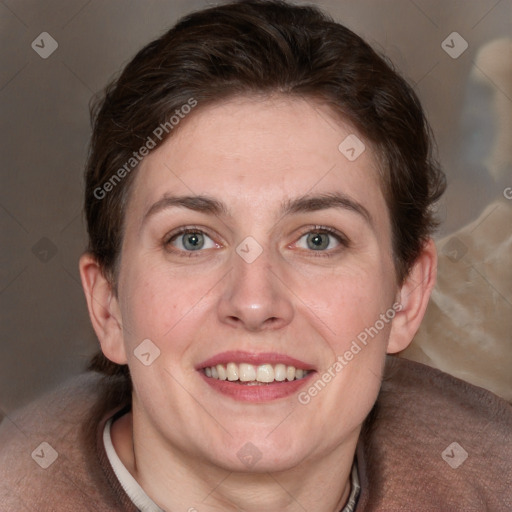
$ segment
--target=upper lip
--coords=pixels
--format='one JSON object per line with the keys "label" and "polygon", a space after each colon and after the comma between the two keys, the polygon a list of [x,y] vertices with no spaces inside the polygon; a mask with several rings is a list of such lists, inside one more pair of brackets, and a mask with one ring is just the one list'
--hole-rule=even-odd
{"label": "upper lip", "polygon": [[312,365],[292,357],[286,355],[273,352],[258,353],[243,351],[228,351],[216,355],[200,363],[196,367],[197,370],[222,364],[225,365],[231,362],[238,364],[245,363],[256,365],[269,364],[283,364],[289,366],[293,366],[298,369],[309,370],[313,369]]}

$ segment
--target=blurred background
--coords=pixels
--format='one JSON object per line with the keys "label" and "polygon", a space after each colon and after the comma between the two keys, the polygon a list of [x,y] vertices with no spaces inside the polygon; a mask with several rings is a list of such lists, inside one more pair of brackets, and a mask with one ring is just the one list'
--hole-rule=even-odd
{"label": "blurred background", "polygon": [[[90,325],[77,268],[78,259],[87,244],[82,213],[83,171],[90,132],[88,104],[91,97],[108,83],[141,47],[165,31],[183,14],[213,3],[202,0],[0,0],[1,66],[0,70],[1,152],[0,221],[2,242],[0,246],[0,417],[84,369],[99,344]],[[427,112],[437,140],[439,155],[450,185],[439,207],[442,224],[437,240],[440,255],[439,279],[425,322],[412,345],[401,355],[427,363],[512,400],[512,0],[327,0],[314,2],[364,38],[378,51],[386,54],[415,88]]]}

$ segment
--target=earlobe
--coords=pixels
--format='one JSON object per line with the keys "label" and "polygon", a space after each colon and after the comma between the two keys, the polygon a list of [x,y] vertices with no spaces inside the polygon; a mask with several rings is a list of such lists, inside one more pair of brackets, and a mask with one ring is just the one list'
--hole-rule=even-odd
{"label": "earlobe", "polygon": [[429,239],[425,244],[422,251],[412,267],[400,290],[398,301],[401,305],[401,309],[396,315],[393,321],[387,349],[387,353],[394,353],[402,351],[409,345],[417,331],[424,316],[432,290],[435,284],[437,272],[437,251],[433,240]]}
{"label": "earlobe", "polygon": [[90,317],[93,327],[100,342],[103,353],[110,360],[118,364],[126,364],[127,360],[125,352],[121,316],[117,299],[108,280],[104,275],[101,268],[95,258],[89,252],[81,256],[79,263],[80,275],[85,294]]}

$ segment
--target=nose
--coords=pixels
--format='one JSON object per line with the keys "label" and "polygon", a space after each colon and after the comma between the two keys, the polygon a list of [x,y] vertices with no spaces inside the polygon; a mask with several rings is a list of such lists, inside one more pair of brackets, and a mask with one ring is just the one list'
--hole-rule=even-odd
{"label": "nose", "polygon": [[268,251],[264,251],[256,260],[249,263],[234,252],[233,257],[233,269],[226,277],[224,288],[218,303],[218,313],[220,321],[226,324],[253,332],[279,329],[284,327],[290,323],[294,314],[291,291],[287,288],[284,281],[278,275],[276,267],[272,268]]}

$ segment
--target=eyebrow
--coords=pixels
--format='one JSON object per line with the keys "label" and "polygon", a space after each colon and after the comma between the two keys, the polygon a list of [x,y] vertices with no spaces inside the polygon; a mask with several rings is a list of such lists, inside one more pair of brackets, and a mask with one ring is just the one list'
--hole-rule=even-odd
{"label": "eyebrow", "polygon": [[368,224],[373,225],[373,219],[369,212],[363,205],[343,193],[337,192],[318,195],[307,195],[285,202],[282,209],[282,214],[285,215],[299,213],[304,213],[334,208],[347,210],[360,215]]}
{"label": "eyebrow", "polygon": [[151,206],[145,214],[142,221],[143,225],[152,216],[166,209],[174,207],[180,208],[184,208],[203,213],[207,213],[218,216],[223,215],[227,215],[228,210],[225,204],[213,198],[205,196],[172,196],[166,195]]}
{"label": "eyebrow", "polygon": [[[361,204],[341,192],[316,195],[306,195],[290,200],[285,201],[281,207],[281,217],[286,215],[324,210],[334,208],[347,210],[355,213],[361,216],[368,224],[373,225],[373,220],[368,210]],[[175,207],[188,209],[202,213],[206,213],[218,216],[229,216],[229,210],[223,202],[211,197],[202,195],[196,196],[174,196],[166,195],[151,206],[143,217],[142,224],[145,224],[149,218],[166,209]]]}

